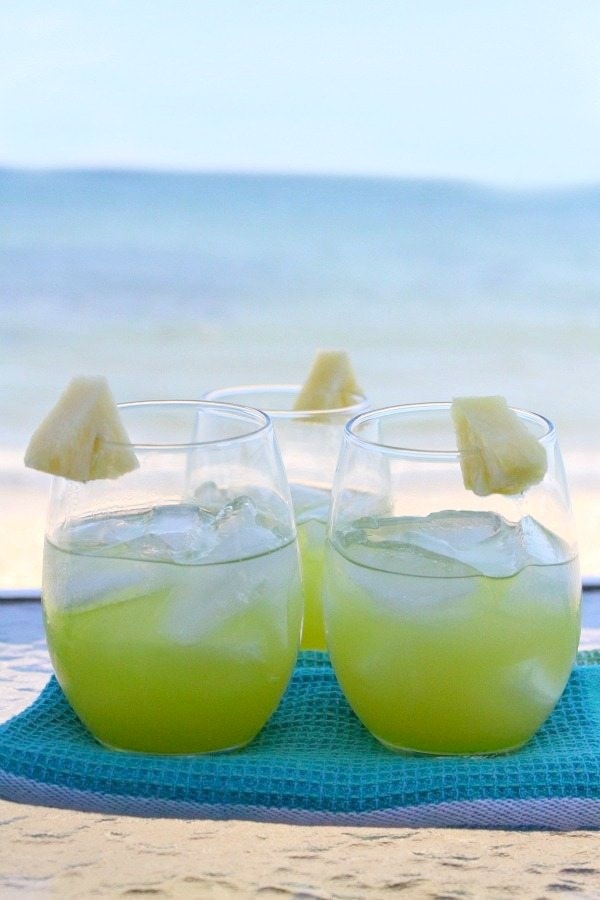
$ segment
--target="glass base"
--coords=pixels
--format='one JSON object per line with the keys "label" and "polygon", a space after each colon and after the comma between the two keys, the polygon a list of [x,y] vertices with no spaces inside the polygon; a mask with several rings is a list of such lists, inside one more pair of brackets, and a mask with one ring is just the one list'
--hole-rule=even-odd
{"label": "glass base", "polygon": [[218,754],[231,753],[241,749],[247,746],[254,740],[254,736],[248,740],[233,746],[208,750],[175,751],[153,750],[142,750],[116,746],[108,743],[92,735],[97,742],[107,749],[115,752],[133,754],[143,756],[187,757],[185,758]]}
{"label": "glass base", "polygon": [[374,734],[375,739],[388,750],[399,755],[432,757],[435,756],[474,756],[478,757],[500,755],[508,754],[517,751],[527,744],[530,738],[517,744],[502,748],[486,750],[437,750],[417,749],[401,746],[394,745]]}

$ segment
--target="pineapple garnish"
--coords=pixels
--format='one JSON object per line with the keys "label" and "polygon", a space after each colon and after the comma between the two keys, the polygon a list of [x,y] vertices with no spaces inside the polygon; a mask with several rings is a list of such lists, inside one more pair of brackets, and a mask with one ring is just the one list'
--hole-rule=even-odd
{"label": "pineapple garnish", "polygon": [[542,480],[547,470],[547,459],[545,450],[501,396],[482,397],[460,397],[453,400],[451,409],[457,440],[464,486],[479,496],[486,496],[493,493],[508,495],[518,494]]}
{"label": "pineapple garnish", "polygon": [[356,381],[352,367],[347,352],[340,350],[322,350],[317,353],[307,377],[296,400],[293,408],[298,411],[307,410],[326,410],[343,408],[353,404],[361,391]]}
{"label": "pineapple garnish", "polygon": [[120,418],[118,410],[105,377],[79,377],[72,380],[57,402],[34,432],[25,454],[25,466],[80,482],[117,477],[138,467],[138,462]]}

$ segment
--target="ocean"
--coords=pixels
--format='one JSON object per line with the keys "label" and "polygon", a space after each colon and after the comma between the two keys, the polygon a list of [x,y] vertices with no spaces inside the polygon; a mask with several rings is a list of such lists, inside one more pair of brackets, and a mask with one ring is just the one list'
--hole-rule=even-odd
{"label": "ocean", "polygon": [[[600,187],[513,192],[460,182],[360,178],[94,171],[46,172],[2,170],[0,174],[0,485],[4,513],[0,512],[0,545],[13,548],[0,570],[0,586],[15,580],[37,583],[37,535],[32,551],[30,530],[42,528],[47,479],[23,469],[21,459],[30,434],[74,374],[106,374],[117,399],[196,398],[213,387],[243,383],[301,381],[318,347],[347,348],[360,383],[374,405],[448,399],[461,394],[503,394],[512,404],[545,413],[557,426],[576,503],[586,571],[600,573],[600,520],[596,511],[600,488]],[[29,513],[16,528],[16,507]]]}

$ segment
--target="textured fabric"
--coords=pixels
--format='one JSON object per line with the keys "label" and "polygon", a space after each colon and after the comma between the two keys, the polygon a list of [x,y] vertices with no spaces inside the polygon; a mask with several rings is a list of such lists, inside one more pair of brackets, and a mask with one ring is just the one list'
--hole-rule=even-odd
{"label": "textured fabric", "polygon": [[600,828],[600,652],[581,653],[562,699],[548,722],[525,747],[514,753],[484,757],[435,757],[392,754],[377,743],[354,716],[341,693],[326,654],[302,652],[287,691],[275,715],[251,745],[237,752],[191,757],[165,757],[110,751],[95,742],[73,713],[53,677],[33,706],[0,727],[0,796],[15,801],[135,815],[249,819],[292,822],[530,828]]}

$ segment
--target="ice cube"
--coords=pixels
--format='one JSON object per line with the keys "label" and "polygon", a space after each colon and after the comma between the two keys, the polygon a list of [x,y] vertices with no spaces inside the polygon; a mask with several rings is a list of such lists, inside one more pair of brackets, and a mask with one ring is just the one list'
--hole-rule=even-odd
{"label": "ice cube", "polygon": [[60,546],[71,549],[79,553],[98,553],[104,556],[112,548],[143,536],[148,530],[153,511],[146,510],[137,513],[118,515],[107,517],[92,517],[82,520],[74,527],[65,527],[58,539]]}
{"label": "ice cube", "polygon": [[203,509],[216,515],[227,503],[229,498],[228,491],[218,487],[214,481],[207,481],[199,485],[194,492],[194,499],[198,506]]}
{"label": "ice cube", "polygon": [[[435,557],[408,545],[395,545],[392,549],[384,543],[375,549],[363,546],[353,548],[350,557],[359,565],[352,565],[333,557],[332,565],[326,567],[325,576],[334,591],[351,599],[357,590],[360,603],[371,607],[371,612],[374,617],[386,610],[404,616],[436,615],[429,623],[427,627],[446,627],[450,622],[463,617],[477,586],[477,578],[456,576],[472,576],[476,574],[472,569],[461,564]],[[335,586],[330,580],[335,578]]]}
{"label": "ice cube", "polygon": [[173,591],[168,604],[164,606],[164,610],[160,625],[161,632],[166,639],[182,644],[192,644],[202,639],[211,631],[220,629],[245,600],[238,584],[238,573],[232,568],[225,579],[222,567],[204,566],[200,569],[182,566],[178,568]]}
{"label": "ice cube", "polygon": [[515,664],[507,670],[504,677],[507,684],[516,696],[520,696],[525,706],[545,707],[551,710],[564,687],[564,680],[563,673],[541,658],[532,658]]}
{"label": "ice cube", "polygon": [[[491,577],[510,577],[532,563],[548,562],[548,549],[552,544],[552,536],[528,516],[517,522],[511,522],[496,514],[489,512],[446,511],[431,515],[410,539],[420,546],[454,558],[472,566],[482,574]],[[550,553],[556,555],[557,551],[554,547]]]}
{"label": "ice cube", "polygon": [[291,517],[287,500],[277,492],[259,485],[248,485],[234,493],[230,490],[219,488],[216,482],[205,482],[197,488],[194,495],[197,505],[214,515],[220,522],[245,510],[250,520],[253,512],[255,521],[264,527],[285,533],[286,540],[291,540],[293,533],[291,527]]}
{"label": "ice cube", "polygon": [[[289,515],[282,519],[270,508],[260,510],[250,496],[241,495],[223,504],[224,492],[217,488],[211,493],[212,487],[204,497],[220,501],[214,512],[197,504],[172,504],[136,513],[104,519],[87,520],[75,529],[60,534],[58,543],[64,547],[88,556],[194,565],[206,562],[222,562],[258,555],[285,545],[293,539],[292,521]],[[269,493],[269,497],[284,503],[277,495]]]}
{"label": "ice cube", "polygon": [[241,496],[236,498],[220,510],[215,519],[218,537],[218,541],[211,554],[210,562],[220,562],[260,555],[283,545],[284,541],[280,533],[264,525],[264,514],[258,511],[250,496]]}
{"label": "ice cube", "polygon": [[147,594],[159,592],[167,596],[170,588],[170,583],[163,567],[149,567],[141,562],[96,557],[92,559],[86,555],[72,554],[67,562],[62,565],[60,559],[54,558],[52,565],[52,594],[58,604],[65,608],[74,607],[92,607],[125,602]]}
{"label": "ice cube", "polygon": [[417,536],[416,523],[424,521],[415,517],[363,517],[355,522],[353,527],[336,536],[336,540],[353,561],[369,567],[399,574],[434,577],[458,577],[476,574],[473,568],[450,555],[433,551],[413,539]]}
{"label": "ice cube", "polygon": [[158,548],[164,548],[165,558],[171,561],[181,563],[198,563],[212,551],[218,542],[216,519],[210,512],[197,506],[175,505],[155,510],[155,515],[147,538],[155,543],[157,555],[162,551]]}
{"label": "ice cube", "polygon": [[219,510],[216,516],[217,527],[237,516],[238,523],[243,522],[246,524],[255,524],[257,511],[255,505],[249,496],[244,495],[237,497],[228,503]]}
{"label": "ice cube", "polygon": [[223,650],[236,655],[243,653],[250,656],[255,652],[252,631],[280,633],[285,640],[287,617],[287,599],[298,578],[297,561],[293,548],[281,558],[277,555],[266,559],[248,559],[226,565],[205,565],[197,569],[181,566],[175,575],[169,601],[164,607],[164,614],[160,626],[165,638],[189,644],[202,640],[212,647],[222,646]]}
{"label": "ice cube", "polygon": [[112,544],[104,550],[103,554],[122,558],[182,563],[197,563],[209,554],[216,545],[218,540],[216,531],[215,518],[207,511],[191,505],[167,505],[155,509],[143,516],[143,526],[137,521],[135,529],[123,530],[120,534],[121,540]]}
{"label": "ice cube", "polygon": [[[371,516],[358,519],[338,536],[339,545],[347,548],[353,559],[360,559],[364,564],[410,574],[421,574],[442,577],[469,574],[465,567],[470,568],[470,574],[476,573],[491,577],[509,577],[523,570],[526,566],[562,562],[569,558],[569,548],[561,539],[546,530],[529,516],[515,523],[491,512],[444,510],[425,517],[389,517]],[[367,555],[377,549],[377,556],[368,561]]]}
{"label": "ice cube", "polygon": [[501,533],[504,520],[498,515],[493,513],[473,511],[449,510],[443,510],[431,514],[423,519],[416,518],[414,522],[417,526],[416,531],[412,531],[409,523],[409,531],[412,539],[423,546],[422,541],[426,540],[431,547],[438,547],[442,549],[461,550],[468,550],[495,538]]}
{"label": "ice cube", "polygon": [[536,565],[550,565],[563,563],[573,558],[575,551],[568,543],[555,534],[549,531],[533,518],[528,515],[520,521],[523,543],[527,555],[528,563]]}
{"label": "ice cube", "polygon": [[494,513],[469,511],[444,510],[429,515],[406,530],[406,540],[413,545],[442,557],[463,563],[470,566],[482,574],[498,577],[503,577],[516,573],[524,564],[520,532],[516,526]]}

